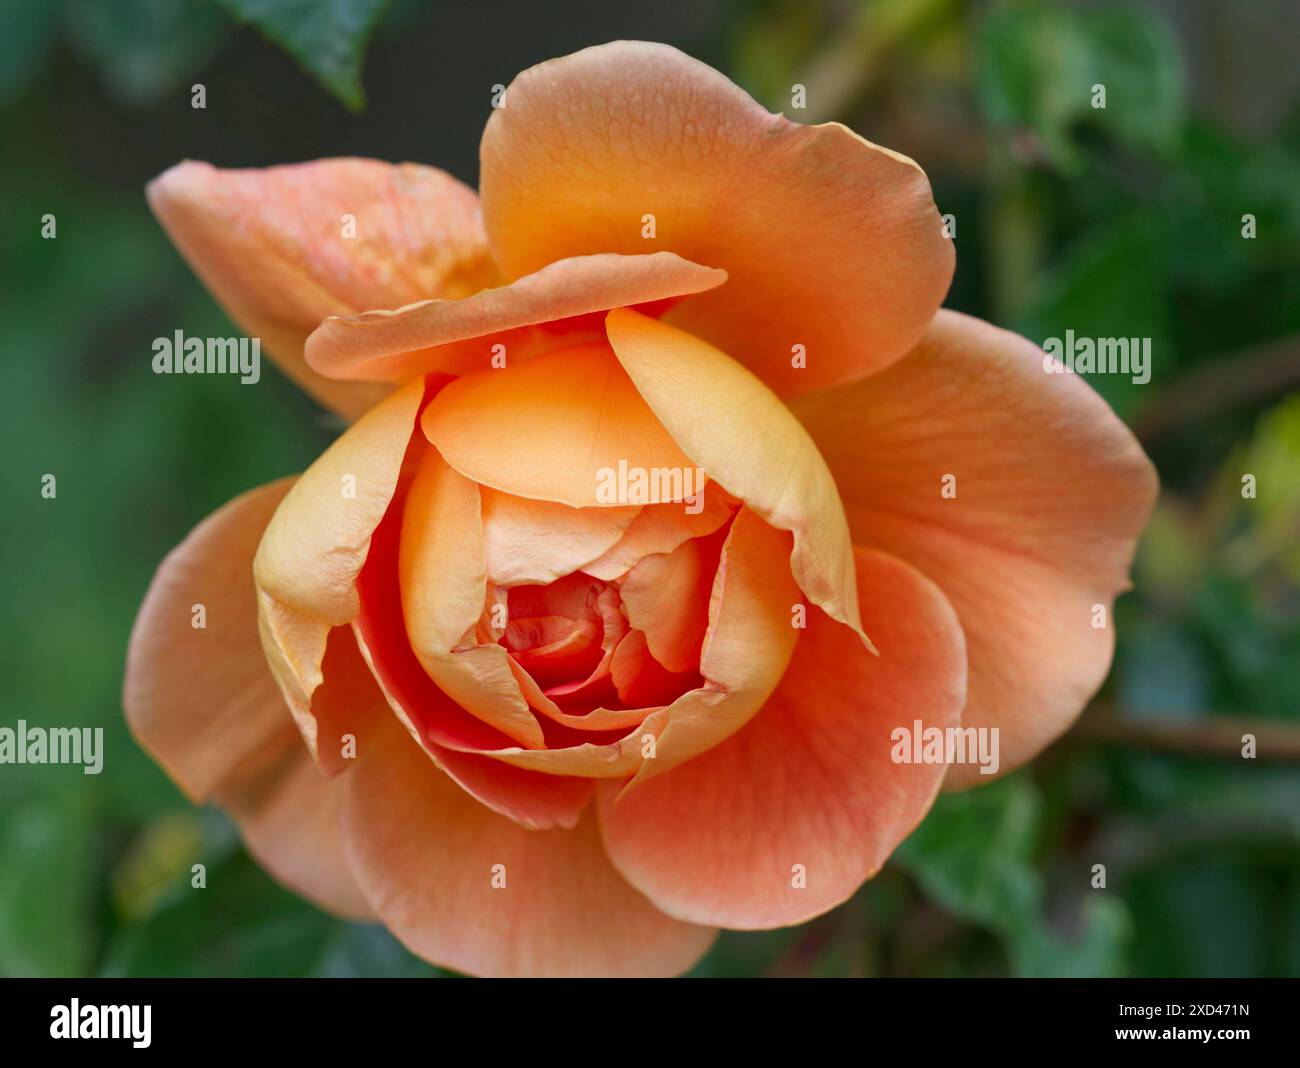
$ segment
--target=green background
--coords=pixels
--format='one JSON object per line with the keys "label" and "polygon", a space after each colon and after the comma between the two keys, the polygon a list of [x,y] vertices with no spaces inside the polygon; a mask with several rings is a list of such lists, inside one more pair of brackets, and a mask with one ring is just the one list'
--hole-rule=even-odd
{"label": "green background", "polygon": [[[1103,4],[703,0],[657,5],[251,0],[13,0],[0,8],[0,347],[5,594],[0,599],[0,722],[104,727],[106,769],[0,767],[0,973],[16,975],[437,975],[378,927],[340,923],[280,889],[249,860],[223,814],[192,808],[127,734],[119,704],[126,636],[154,567],[199,519],[241,491],[306,467],[340,427],[269,368],[255,389],[218,379],[153,376],[151,340],[160,335],[225,336],[231,329],[152,220],[141,193],[146,180],[184,157],[243,167],[346,154],[436,163],[472,184],[492,85],[543,59],[620,36],[668,41],[719,67],[768,105],[807,122],[835,119],[922,162],[957,228],[958,268],[948,304],[1042,339],[1063,334],[1152,337],[1154,374],[1146,386],[1116,375],[1093,382],[1139,434],[1162,474],[1163,497],[1138,554],[1135,591],[1119,601],[1116,667],[1079,727],[1027,769],[972,793],[944,797],[880,875],[844,906],[800,929],[723,936],[698,975],[1300,975],[1300,106],[1300,11],[1293,2]],[[1258,733],[1260,759],[1241,759],[1240,735]],[[208,889],[189,890],[189,866],[207,863]],[[807,110],[789,111],[793,84],[807,85]],[[190,85],[206,84],[207,110],[190,108]],[[57,500],[39,496],[44,473],[58,475]],[[57,240],[41,239],[41,215],[57,215]],[[1258,498],[1240,497],[1245,472],[1257,476]],[[1089,885],[1095,863],[1107,865],[1107,889]],[[1089,105],[1095,83],[1107,86],[1106,110]],[[1052,458],[1067,481],[1076,459],[1064,452]],[[1255,216],[1257,237],[1242,238],[1242,215]]]}

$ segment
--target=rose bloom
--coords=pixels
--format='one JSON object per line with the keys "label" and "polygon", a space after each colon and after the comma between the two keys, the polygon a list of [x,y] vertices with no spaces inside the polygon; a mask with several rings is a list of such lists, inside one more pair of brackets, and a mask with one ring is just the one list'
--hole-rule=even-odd
{"label": "rose bloom", "polygon": [[987,782],[976,763],[896,762],[896,728],[996,728],[1002,773],[1027,761],[1066,729],[1107,674],[1115,635],[1093,612],[1124,590],[1135,541],[1156,495],[1155,473],[1131,434],[1078,377],[1044,372],[1043,353],[1026,339],[940,307],[955,258],[921,168],[836,124],[801,126],[767,112],[720,74],[664,45],[622,42],[545,63],[517,77],[483,134],[479,196],[440,170],[350,158],[236,172],[185,162],[151,183],[148,201],[180,251],[234,319],[310,393],[354,422],[307,472],[248,492],[202,522],[159,568],[131,636],[124,700],[133,733],[194,801],[214,800],[238,822],[249,851],[280,881],[336,915],[382,922],[419,957],[469,973],[500,975],[680,974],[703,956],[718,929],[796,925],[848,899],[921,819],[939,790]]}

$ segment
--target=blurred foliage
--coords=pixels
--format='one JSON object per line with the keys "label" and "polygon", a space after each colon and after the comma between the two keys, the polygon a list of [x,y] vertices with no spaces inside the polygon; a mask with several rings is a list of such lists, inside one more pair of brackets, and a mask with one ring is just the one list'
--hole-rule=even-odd
{"label": "blurred foliage", "polygon": [[[1270,39],[1300,34],[1295,6],[1269,3],[1262,23],[1234,5],[1081,4],[952,0],[722,0],[704,21],[685,10],[613,12],[598,4],[544,18],[512,0],[475,36],[439,5],[371,0],[60,0],[14,0],[0,7],[0,135],[8,160],[0,264],[0,316],[7,383],[0,393],[11,573],[1,612],[2,722],[103,726],[109,775],[85,776],[76,768],[0,767],[0,973],[28,975],[436,975],[377,927],[339,923],[274,885],[248,857],[223,814],[191,807],[127,735],[118,700],[126,636],[154,566],[195,521],[244,489],[305,467],[338,428],[273,371],[258,386],[151,375],[148,342],[162,331],[223,335],[230,327],[150,218],[139,190],[150,174],[183,155],[241,154],[307,129],[317,154],[362,152],[375,143],[470,175],[489,85],[529,62],[620,35],[667,39],[722,67],[767,104],[805,122],[836,119],[923,162],[942,210],[957,216],[958,269],[949,303],[1038,340],[1064,334],[1152,338],[1152,382],[1092,375],[1092,383],[1141,434],[1160,471],[1164,490],[1135,565],[1135,590],[1116,606],[1116,664],[1101,700],[1125,723],[1192,730],[1225,722],[1300,730],[1300,127],[1295,78],[1266,66]],[[1024,771],[970,793],[944,796],[883,872],[846,904],[801,929],[723,935],[696,975],[1300,975],[1300,772],[1293,762],[1147,748],[1092,736],[1082,726]],[[230,135],[184,124],[195,79],[210,80],[248,110],[220,113]],[[363,55],[375,30],[365,125],[339,126],[343,113],[255,36],[268,38],[349,107],[360,106]],[[278,125],[248,102],[292,101]],[[441,140],[413,133],[412,96],[429,99],[417,119]],[[43,241],[35,223],[56,212],[59,240]],[[43,473],[58,473],[58,499],[38,498]],[[806,86],[807,112],[790,110],[792,85]],[[193,864],[206,865],[207,888],[190,887]],[[1242,498],[1243,475],[1255,476],[1257,497]],[[1106,865],[1106,888],[1093,887],[1095,864]],[[443,87],[412,94],[413,76]]]}

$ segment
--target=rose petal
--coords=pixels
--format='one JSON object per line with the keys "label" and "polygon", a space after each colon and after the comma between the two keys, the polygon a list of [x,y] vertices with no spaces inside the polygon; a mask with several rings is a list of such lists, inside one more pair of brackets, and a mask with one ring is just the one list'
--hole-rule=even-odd
{"label": "rose petal", "polygon": [[427,447],[406,498],[399,552],[399,578],[403,612],[409,644],[423,667],[440,689],[469,712],[526,747],[539,748],[544,744],[543,733],[514,680],[506,650],[497,644],[464,643],[463,639],[481,617],[486,595],[486,568],[478,486],[448,466],[436,450]]}
{"label": "rose petal", "polygon": [[528,329],[537,324],[546,324],[583,316],[621,306],[658,304],[723,284],[727,273],[689,262],[665,251],[642,255],[601,255],[577,257],[549,264],[507,286],[481,291],[462,300],[425,301],[392,311],[367,311],[352,317],[328,317],[312,334],[305,345],[308,365],[327,377],[378,382],[400,382],[433,371],[455,375],[492,368],[495,344],[502,344],[507,365],[538,348],[534,343],[548,333]]}
{"label": "rose petal", "polygon": [[[634,774],[633,784],[664,772],[724,739],[747,722],[775,688],[794,649],[797,633],[792,625],[792,610],[800,594],[786,567],[772,565],[788,554],[790,535],[767,526],[752,513],[742,509],[731,526],[715,579],[699,667],[706,684],[679,697],[668,707],[651,712],[627,735],[604,744],[590,742],[561,749],[552,747],[545,750],[497,749],[488,755],[520,767],[584,777],[624,779]],[[648,743],[649,736],[656,738],[652,751]]]}
{"label": "rose petal", "polygon": [[[257,625],[257,602],[252,576],[252,557],[268,521],[294,480],[288,478],[246,493],[204,520],[162,563],[145,598],[130,639],[123,700],[128,724],[136,738],[194,802],[214,798],[232,810],[251,852],[280,881],[333,912],[360,919],[370,915],[343,861],[330,790],[304,747],[261,651]],[[192,627],[195,605],[205,608],[204,628]]]}
{"label": "rose petal", "polygon": [[912,568],[885,554],[858,550],[857,565],[866,621],[879,644],[880,656],[871,656],[849,629],[814,610],[780,686],[750,723],[717,747],[619,797],[616,784],[606,784],[597,792],[602,836],[617,868],[660,907],[676,917],[745,930],[800,923],[846,900],[873,874],[927,811],[943,778],[945,764],[894,763],[895,729],[956,727],[966,691],[963,635],[954,612],[936,586]]}
{"label": "rose petal", "polygon": [[659,504],[643,506],[620,540],[599,558],[583,565],[582,570],[589,575],[608,581],[619,578],[645,556],[658,553],[670,553],[688,539],[707,536],[719,528],[731,517],[738,504],[715,484],[706,484],[696,504],[685,506],[681,504]]}
{"label": "rose petal", "polygon": [[619,587],[627,618],[633,627],[644,633],[650,652],[662,666],[672,673],[686,672],[698,667],[701,644],[708,624],[708,611],[721,541],[715,537],[711,546],[703,538],[686,541],[671,552],[646,556],[624,576]]}
{"label": "rose petal", "polygon": [[[919,337],[948,289],[955,259],[924,174],[911,160],[865,141],[841,125],[801,126],[769,113],[721,74],[667,46],[624,40],[538,65],[517,76],[488,123],[481,146],[481,194],[485,222],[494,253],[509,277],[518,277],[560,258],[583,254],[668,249],[689,260],[727,269],[728,284],[683,302],[669,317],[735,355],[782,395],[861,377],[901,357]],[[807,367],[791,367],[794,345],[805,346]],[[646,238],[647,215],[654,215],[655,236]]]}
{"label": "rose petal", "polygon": [[309,746],[316,752],[317,726],[312,708],[313,696],[324,677],[321,666],[331,629],[349,623],[360,611],[356,582],[368,554],[372,535],[392,501],[425,386],[417,380],[392,394],[346,431],[293,486],[267,526],[256,554],[253,570],[258,589],[258,622],[265,658]]}
{"label": "rose petal", "polygon": [[425,410],[421,422],[424,433],[453,468],[482,485],[522,497],[559,502],[575,507],[613,507],[648,502],[602,499],[602,486],[616,488],[614,475],[619,469],[693,471],[693,466],[656,419],[605,343],[554,351],[513,366],[466,375],[448,384]]}
{"label": "rose petal", "polygon": [[[280,737],[292,720],[263,656],[257,630],[257,603],[252,574],[252,558],[269,520],[295,480],[290,477],[243,494],[204,520],[164,560],[154,577],[135,622],[128,651],[123,699],[128,724],[137,740],[194,802],[202,801],[255,758],[263,748]],[[195,606],[203,606],[205,626],[193,627]]]}
{"label": "rose petal", "polygon": [[348,850],[365,894],[387,927],[413,952],[434,963],[475,974],[501,976],[570,976],[673,975],[689,969],[707,950],[715,932],[675,922],[660,913],[616,874],[602,850],[594,821],[589,818],[574,830],[528,831],[488,811],[433,767],[404,732],[391,727],[353,773],[339,781],[348,785],[344,822]]}
{"label": "rose petal", "polygon": [[[363,413],[386,393],[382,386],[336,383],[306,366],[303,349],[306,338],[326,316],[378,307],[392,307],[432,297],[459,299],[499,281],[486,246],[475,193],[442,171],[411,164],[393,165],[365,159],[337,159],[258,170],[219,170],[205,163],[185,162],[162,174],[148,186],[148,202],[180,252],[240,328],[257,337],[292,379],[328,406],[351,418]],[[349,217],[355,222],[355,237],[348,237]]]}
{"label": "rose petal", "polygon": [[246,781],[225,786],[218,792],[217,800],[234,817],[250,855],[279,882],[331,912],[355,920],[372,920],[376,917],[357,884],[345,854],[340,823],[342,798],[337,781],[328,781],[294,732],[286,732],[282,758],[270,771]]}
{"label": "rose petal", "polygon": [[833,617],[861,631],[854,578],[852,546],[844,511],[831,474],[810,437],[782,401],[744,367],[701,339],[625,308],[610,312],[606,326],[614,352],[647,404],[676,442],[708,476],[774,526],[794,533],[791,569],[805,594]]}
{"label": "rose petal", "polygon": [[[1083,381],[1072,375],[1044,373],[1044,352],[1025,339],[972,318],[945,310],[913,353],[887,372],[857,384],[801,399],[795,406],[836,475],[856,540],[904,557],[939,583],[961,620],[968,640],[970,679],[964,726],[1001,728],[1001,771],[1018,767],[1065,730],[1105,678],[1114,646],[1110,605],[1128,585],[1127,568],[1158,489],[1154,470],[1130,432]],[[949,773],[953,785],[988,780],[965,765]],[[1097,630],[1092,625],[1094,605],[1105,606],[1108,625]],[[956,497],[941,496],[942,478],[956,476]]]}
{"label": "rose petal", "polygon": [[575,508],[555,502],[532,500],[484,488],[481,492],[487,573],[490,581],[499,586],[543,585],[575,571],[612,548],[620,539],[641,510],[637,505],[619,508]]}

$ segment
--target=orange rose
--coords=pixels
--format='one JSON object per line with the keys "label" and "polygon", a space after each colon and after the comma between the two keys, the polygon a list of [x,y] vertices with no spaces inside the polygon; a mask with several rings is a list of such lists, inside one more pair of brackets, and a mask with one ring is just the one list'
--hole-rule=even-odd
{"label": "orange rose", "polygon": [[[801,922],[847,899],[919,821],[941,785],[982,782],[978,765],[913,758],[909,730],[996,729],[1002,771],[1023,763],[1063,731],[1107,674],[1114,631],[1093,626],[1093,610],[1123,590],[1134,543],[1155,495],[1154,471],[1129,432],[1077,376],[1044,374],[1042,351],[1018,336],[939,308],[955,256],[919,167],[835,124],[805,127],[766,112],[718,73],[665,46],[621,42],[537,66],[514,81],[483,136],[481,199],[442,171],[341,159],[251,172],[182,163],[150,186],[149,201],[178,247],[233,317],[309,392],[356,421],[305,474],[248,492],[202,523],[160,567],[132,634],[124,702],[134,733],[194,800],[215,799],[239,822],[249,849],[274,876],[334,913],[379,919],[422,958],[485,975],[681,973],[706,951],[717,927],[762,928]],[[193,604],[206,605],[207,629],[189,626]]]}

